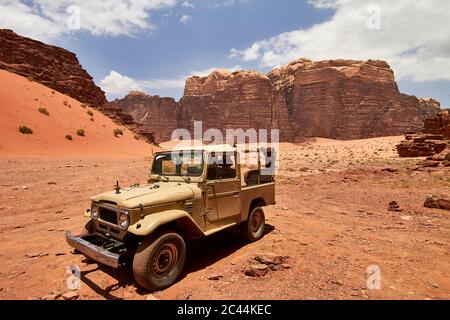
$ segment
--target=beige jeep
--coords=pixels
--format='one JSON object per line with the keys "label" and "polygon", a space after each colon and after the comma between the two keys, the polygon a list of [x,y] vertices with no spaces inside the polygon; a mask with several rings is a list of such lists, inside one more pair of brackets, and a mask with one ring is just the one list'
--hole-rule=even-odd
{"label": "beige jeep", "polygon": [[[243,236],[249,241],[257,241],[263,237],[265,229],[265,217],[262,207],[275,204],[275,183],[273,166],[275,162],[275,150],[271,148],[256,148],[238,152],[237,148],[228,145],[198,147],[158,153],[154,156],[150,179],[147,185],[122,188],[117,185],[116,190],[93,197],[91,208],[86,211],[85,216],[90,219],[81,236],[74,236],[69,232],[65,232],[68,244],[86,256],[102,264],[117,268],[127,260],[133,260],[132,267],[136,281],[144,288],[155,291],[170,287],[182,273],[186,256],[185,241],[205,237],[239,225]],[[243,164],[250,158],[256,159],[252,165]]]}

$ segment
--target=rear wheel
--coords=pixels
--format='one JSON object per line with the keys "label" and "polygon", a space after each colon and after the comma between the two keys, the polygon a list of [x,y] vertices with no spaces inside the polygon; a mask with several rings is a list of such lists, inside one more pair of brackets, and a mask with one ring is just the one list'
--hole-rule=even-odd
{"label": "rear wheel", "polygon": [[150,238],[141,243],[134,257],[133,264],[133,270],[134,276],[138,284],[144,288],[153,291],[159,291],[173,285],[181,274],[183,269],[186,257],[186,248],[184,240],[181,236],[176,233],[168,232],[156,237]]}
{"label": "rear wheel", "polygon": [[253,209],[249,216],[249,218],[246,222],[241,225],[241,232],[244,238],[249,241],[254,242],[260,240],[264,236],[265,226],[265,217],[263,209],[260,207],[258,207]]}

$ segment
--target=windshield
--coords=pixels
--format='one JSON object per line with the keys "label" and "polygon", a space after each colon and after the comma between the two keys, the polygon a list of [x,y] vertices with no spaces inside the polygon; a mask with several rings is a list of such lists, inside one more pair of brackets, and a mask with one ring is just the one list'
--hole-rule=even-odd
{"label": "windshield", "polygon": [[169,176],[177,176],[198,177],[203,174],[204,160],[203,151],[184,151],[179,153],[175,152],[160,153],[155,156],[152,168],[152,175]]}

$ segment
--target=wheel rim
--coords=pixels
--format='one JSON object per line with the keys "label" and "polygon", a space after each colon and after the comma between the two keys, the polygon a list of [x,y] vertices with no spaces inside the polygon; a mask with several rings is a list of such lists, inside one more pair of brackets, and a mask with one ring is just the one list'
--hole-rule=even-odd
{"label": "wheel rim", "polygon": [[156,277],[161,278],[167,277],[171,272],[176,264],[178,260],[179,254],[178,249],[173,243],[169,243],[161,246],[154,256],[152,262],[152,272]]}
{"label": "wheel rim", "polygon": [[261,228],[263,220],[262,214],[258,211],[253,214],[253,217],[251,225],[251,229],[253,233],[257,233]]}

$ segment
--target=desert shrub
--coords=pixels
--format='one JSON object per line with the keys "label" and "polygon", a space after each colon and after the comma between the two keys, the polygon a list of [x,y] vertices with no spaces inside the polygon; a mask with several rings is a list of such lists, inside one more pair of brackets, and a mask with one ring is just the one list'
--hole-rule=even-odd
{"label": "desert shrub", "polygon": [[25,134],[33,134],[33,130],[25,126],[23,126],[19,127],[19,129],[20,133]]}
{"label": "desert shrub", "polygon": [[45,115],[49,116],[49,112],[46,108],[42,108],[42,107],[38,109],[39,112]]}
{"label": "desert shrub", "polygon": [[140,137],[138,135],[134,135],[134,139],[140,141]]}
{"label": "desert shrub", "polygon": [[94,122],[95,119],[94,118],[90,118],[90,121]]}
{"label": "desert shrub", "polygon": [[114,130],[114,136],[117,137],[120,135],[124,136],[122,135],[124,134],[122,130],[122,129],[117,128],[117,129]]}
{"label": "desert shrub", "polygon": [[82,109],[83,108],[87,108],[89,106],[86,104],[81,104]]}
{"label": "desert shrub", "polygon": [[73,141],[73,137],[70,135],[66,135],[65,138],[70,141]]}
{"label": "desert shrub", "polygon": [[77,135],[83,137],[85,136],[85,130],[84,129],[80,129],[78,130],[77,131]]}
{"label": "desert shrub", "polygon": [[88,112],[87,110],[87,114],[92,117],[94,116],[94,115],[93,111],[89,110]]}
{"label": "desert shrub", "polygon": [[69,104],[67,100],[64,100],[63,103],[65,106],[69,106]]}

